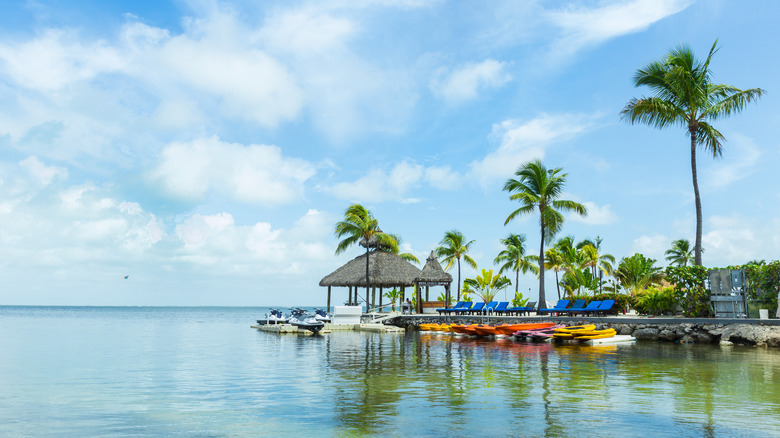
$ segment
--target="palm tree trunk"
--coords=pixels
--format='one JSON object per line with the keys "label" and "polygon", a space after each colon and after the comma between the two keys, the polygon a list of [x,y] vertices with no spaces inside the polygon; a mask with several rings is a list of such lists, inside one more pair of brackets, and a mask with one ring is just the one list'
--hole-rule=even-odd
{"label": "palm tree trunk", "polygon": [[458,286],[457,301],[460,301],[461,295],[461,271],[460,258],[457,258],[458,264]]}
{"label": "palm tree trunk", "polygon": [[558,269],[555,269],[556,283],[558,297],[559,301],[561,299],[560,286],[559,282]]}
{"label": "palm tree trunk", "polygon": [[690,128],[691,142],[691,162],[693,186],[695,196],[696,218],[695,258],[695,264],[701,267],[702,263],[702,222],[702,212],[701,201],[697,178],[696,153],[696,132],[698,128],[694,126],[695,127]]}
{"label": "palm tree trunk", "polygon": [[[538,296],[539,302],[539,310],[547,307],[546,303],[544,279],[544,249],[545,227],[544,221],[542,218],[541,225],[541,240],[540,244],[539,265],[539,292]],[[541,214],[541,208],[540,211]]]}
{"label": "palm tree trunk", "polygon": [[369,307],[368,296],[369,298],[369,289],[370,285],[369,276],[369,249],[367,244],[366,253],[366,294],[365,298],[366,306],[366,311],[368,311]]}
{"label": "palm tree trunk", "polygon": [[519,291],[519,271],[520,273],[519,267],[516,271],[516,295]]}

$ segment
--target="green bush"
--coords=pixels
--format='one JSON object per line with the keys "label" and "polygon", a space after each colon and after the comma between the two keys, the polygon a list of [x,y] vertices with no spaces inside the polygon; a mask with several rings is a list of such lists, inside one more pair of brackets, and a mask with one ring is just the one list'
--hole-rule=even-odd
{"label": "green bush", "polygon": [[760,265],[752,264],[744,266],[746,272],[747,288],[748,297],[753,300],[758,301],[763,308],[776,309],[778,305],[778,291],[780,291],[780,261],[774,261],[767,264]]}
{"label": "green bush", "polygon": [[638,292],[634,305],[637,312],[646,314],[659,315],[669,312],[674,312],[677,305],[680,300],[679,292],[673,287],[668,287],[660,288],[652,287]]}
{"label": "green bush", "polygon": [[609,299],[615,300],[615,304],[613,308],[616,312],[622,311],[628,308],[631,303],[630,302],[631,297],[627,294],[610,292],[598,294],[588,298],[592,300],[599,300],[601,301]]}
{"label": "green bush", "polygon": [[683,315],[687,317],[708,317],[712,316],[712,307],[710,301],[710,292],[704,288],[704,282],[707,277],[707,267],[693,265],[695,266],[687,266],[675,267],[671,266],[666,268],[666,279],[675,285],[674,287],[678,295],[679,303],[683,310]]}

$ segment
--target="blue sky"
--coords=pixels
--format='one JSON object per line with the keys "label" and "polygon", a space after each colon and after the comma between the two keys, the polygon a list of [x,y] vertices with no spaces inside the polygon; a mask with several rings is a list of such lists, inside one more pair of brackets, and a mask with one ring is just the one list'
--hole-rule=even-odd
{"label": "blue sky", "polygon": [[[458,229],[475,242],[471,254],[481,268],[491,268],[501,239],[511,232],[526,234],[531,254],[539,248],[538,219],[531,215],[504,226],[505,217],[517,207],[500,188],[520,165],[536,157],[569,173],[565,197],[588,205],[588,218],[568,217],[562,235],[603,239],[603,250],[619,258],[638,252],[660,260],[673,239],[694,239],[695,222],[688,142],[684,129],[659,130],[620,121],[619,113],[628,100],[649,93],[632,85],[633,72],[685,42],[703,58],[717,37],[721,48],[711,65],[717,81],[743,88],[761,87],[769,92],[762,100],[716,125],[727,138],[722,160],[699,153],[698,169],[703,202],[705,266],[724,266],[754,259],[777,259],[780,226],[778,125],[778,7],[776,2],[644,0],[624,1],[455,2],[422,0],[231,2],[195,0],[170,2],[0,1],[0,228],[0,304],[63,305],[323,305],[327,291],[317,285],[321,278],[362,251],[358,246],[336,257],[333,227],[351,202],[361,202],[374,212],[383,230],[402,235],[405,249],[423,260],[449,229]],[[536,298],[536,278],[525,277],[519,287]],[[335,290],[334,302],[346,300],[346,290]],[[555,281],[549,276],[548,298]]]}

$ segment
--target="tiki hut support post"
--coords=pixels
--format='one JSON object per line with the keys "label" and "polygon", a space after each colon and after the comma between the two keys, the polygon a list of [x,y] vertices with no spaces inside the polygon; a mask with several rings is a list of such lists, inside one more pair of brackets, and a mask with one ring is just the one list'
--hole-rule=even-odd
{"label": "tiki hut support post", "polygon": [[381,286],[379,289],[379,305],[380,309],[382,308],[383,300],[383,289]]}
{"label": "tiki hut support post", "polygon": [[430,301],[429,292],[429,287],[427,284],[425,288],[425,293],[426,301]]}
{"label": "tiki hut support post", "polygon": [[327,306],[326,313],[328,313],[330,312],[331,304],[331,286],[328,286]]}

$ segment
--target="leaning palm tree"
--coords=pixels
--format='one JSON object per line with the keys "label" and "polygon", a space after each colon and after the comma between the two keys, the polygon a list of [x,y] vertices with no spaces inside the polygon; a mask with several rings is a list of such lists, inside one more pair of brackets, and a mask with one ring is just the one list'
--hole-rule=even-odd
{"label": "leaning palm tree", "polygon": [[524,254],[526,250],[525,245],[526,237],[522,234],[509,234],[508,238],[500,239],[505,248],[497,256],[494,260],[494,264],[498,264],[503,263],[499,269],[498,275],[500,275],[505,271],[514,271],[516,275],[515,286],[515,293],[519,293],[519,276],[520,272],[525,273],[530,271],[537,275],[538,269],[530,257]]}
{"label": "leaning palm tree", "polygon": [[[690,246],[690,242],[686,239],[679,239],[672,242],[671,249],[665,251],[666,260],[670,262],[670,265],[683,266],[687,266],[689,262],[691,262],[693,258],[693,250]],[[702,247],[702,252],[705,252]]]}
{"label": "leaning palm tree", "polygon": [[542,306],[545,302],[544,277],[544,244],[551,242],[557,232],[561,229],[564,222],[564,218],[560,211],[573,211],[581,215],[587,215],[587,208],[583,205],[574,201],[559,199],[565,185],[567,174],[563,173],[561,168],[547,169],[539,159],[527,163],[520,167],[515,173],[518,178],[511,178],[505,183],[503,190],[511,193],[510,200],[516,200],[521,203],[521,207],[511,213],[505,221],[505,225],[519,215],[528,214],[538,210],[540,217],[540,226],[539,277],[539,301]]}
{"label": "leaning palm tree", "polygon": [[712,57],[717,51],[717,39],[704,62],[696,58],[690,47],[684,45],[670,51],[667,57],[660,61],[654,61],[636,72],[633,80],[636,87],[647,85],[654,93],[653,97],[632,98],[621,112],[621,117],[633,124],[638,122],[659,128],[678,126],[687,129],[690,139],[691,164],[696,213],[696,234],[694,250],[694,265],[702,265],[702,210],[697,177],[696,154],[697,144],[716,157],[722,156],[722,142],[726,138],[709,123],[740,111],[749,103],[761,97],[766,91],[759,88],[744,90],[725,84],[716,84],[712,82],[712,73],[709,67]]}
{"label": "leaning palm tree", "polygon": [[366,247],[366,300],[368,299],[370,286],[369,271],[369,252],[372,247],[378,248],[383,247],[398,252],[398,245],[395,239],[391,236],[381,231],[378,226],[378,220],[374,218],[372,213],[360,204],[352,204],[345,210],[344,219],[336,224],[335,235],[339,238],[344,238],[339,243],[336,250],[336,254],[340,254],[353,244],[358,243]]}
{"label": "leaning palm tree", "polygon": [[474,242],[474,240],[466,242],[464,235],[459,231],[455,230],[451,230],[446,232],[444,237],[440,243],[440,246],[435,249],[436,256],[442,258],[442,262],[446,262],[445,270],[449,270],[457,260],[458,272],[458,285],[457,300],[460,301],[461,293],[461,258],[474,269],[477,269],[477,264],[467,253]]}

